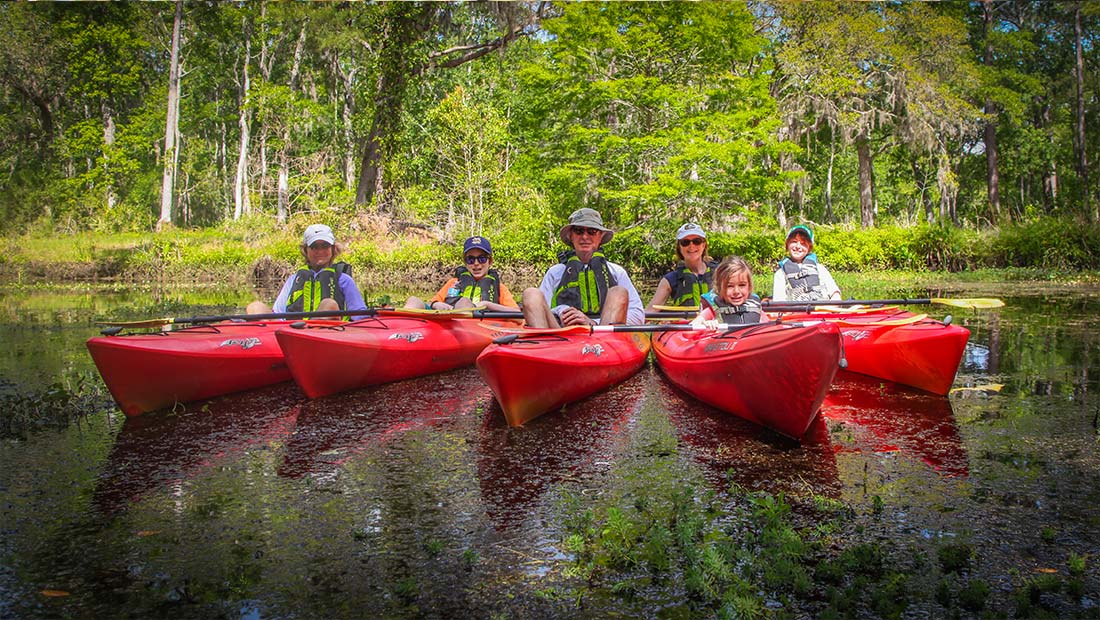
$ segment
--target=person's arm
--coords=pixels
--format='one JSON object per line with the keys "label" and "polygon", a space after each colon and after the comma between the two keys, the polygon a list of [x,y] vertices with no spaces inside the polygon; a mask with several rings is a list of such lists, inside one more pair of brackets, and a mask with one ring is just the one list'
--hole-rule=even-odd
{"label": "person's arm", "polygon": [[773,287],[771,300],[777,302],[787,300],[786,293],[786,276],[783,269],[779,269],[774,273],[773,280]]}
{"label": "person's arm", "polygon": [[[559,263],[552,266],[548,269],[541,282],[538,288],[546,300],[548,307],[552,300],[554,295],[554,290],[561,277],[565,269],[564,265]],[[565,304],[561,304],[551,308],[551,312],[558,315],[564,308],[571,307]]]}
{"label": "person's arm", "polygon": [[285,313],[289,299],[290,294],[296,274],[292,274],[283,285],[272,306],[272,311],[276,313]]}
{"label": "person's arm", "polygon": [[346,273],[341,273],[338,283],[344,298],[345,310],[365,310],[367,306],[359,290],[352,277]]}
{"label": "person's arm", "polygon": [[824,288],[829,299],[836,300],[842,299],[842,296],[838,286],[828,270],[828,269],[819,263],[818,267],[820,283]]}
{"label": "person's arm", "polygon": [[648,312],[656,311],[655,306],[661,305],[666,302],[672,291],[671,286],[666,276],[659,281],[656,291],[649,304],[645,309]]}
{"label": "person's arm", "polygon": [[433,309],[444,310],[453,309],[452,305],[446,303],[445,300],[451,290],[458,281],[457,277],[452,277],[445,283],[427,303],[428,309]]}
{"label": "person's arm", "polygon": [[640,325],[645,323],[645,310],[638,292],[624,268],[616,264],[612,264],[611,268],[615,273],[618,284],[627,290],[629,299],[627,313],[626,324],[631,325]]}
{"label": "person's arm", "polygon": [[482,302],[484,308],[493,311],[517,311],[519,307],[510,290],[501,282],[500,289],[500,296],[499,303],[491,302]]}

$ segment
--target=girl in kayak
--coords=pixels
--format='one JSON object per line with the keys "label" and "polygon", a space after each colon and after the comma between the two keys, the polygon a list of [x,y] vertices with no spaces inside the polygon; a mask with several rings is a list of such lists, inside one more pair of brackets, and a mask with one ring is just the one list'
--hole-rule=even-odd
{"label": "girl in kayak", "polygon": [[290,276],[284,284],[273,305],[269,307],[263,301],[253,301],[247,306],[246,313],[253,314],[339,310],[364,310],[366,305],[358,288],[350,274],[350,264],[334,261],[343,250],[337,243],[330,227],[323,224],[312,224],[305,229],[300,250],[306,262],[306,266]]}
{"label": "girl in kayak", "polygon": [[675,252],[680,261],[674,270],[664,275],[658,284],[655,294],[646,309],[647,312],[655,312],[659,306],[667,303],[674,306],[689,306],[693,308],[699,307],[701,295],[709,292],[713,281],[713,271],[717,264],[708,254],[708,244],[705,231],[696,223],[690,222],[683,225],[677,230]]}
{"label": "girl in kayak", "polygon": [[786,239],[786,248],[788,256],[779,263],[779,269],[774,273],[772,301],[814,301],[834,299],[841,300],[841,292],[827,269],[817,262],[817,257],[813,250],[814,238],[812,230],[804,225],[796,225],[789,230]]}
{"label": "girl in kayak", "polygon": [[702,325],[716,330],[721,323],[730,324],[748,324],[760,322],[764,317],[759,298],[752,293],[753,288],[751,269],[743,258],[735,256],[725,258],[714,271],[714,290],[702,295],[700,313],[692,322],[693,325]]}
{"label": "girl in kayak", "polygon": [[480,236],[467,238],[463,245],[464,266],[459,266],[451,277],[427,303],[414,296],[410,296],[405,304],[405,308],[445,310],[476,307],[496,311],[514,311],[519,309],[510,290],[501,282],[499,273],[492,266],[493,262],[491,245],[488,239]]}

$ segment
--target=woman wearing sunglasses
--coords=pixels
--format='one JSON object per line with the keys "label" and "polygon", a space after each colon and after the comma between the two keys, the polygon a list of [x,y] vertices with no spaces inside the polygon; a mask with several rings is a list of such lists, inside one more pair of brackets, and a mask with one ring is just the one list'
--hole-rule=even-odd
{"label": "woman wearing sunglasses", "polygon": [[464,265],[458,267],[452,276],[427,303],[414,296],[409,297],[405,304],[406,308],[443,310],[476,307],[496,311],[513,311],[519,309],[509,289],[500,281],[499,273],[492,266],[493,262],[491,245],[488,239],[480,236],[467,238],[463,246]]}
{"label": "woman wearing sunglasses", "polygon": [[250,314],[323,311],[340,310],[361,310],[367,308],[362,296],[350,273],[350,265],[344,262],[337,262],[336,258],[341,252],[330,227],[323,224],[312,224],[305,229],[300,250],[307,264],[287,279],[271,308],[261,301],[252,301],[245,311]]}
{"label": "woman wearing sunglasses", "polygon": [[674,270],[668,273],[659,281],[655,294],[646,310],[651,312],[657,310],[656,306],[666,305],[692,307],[700,307],[700,297],[711,290],[713,279],[713,272],[718,263],[708,255],[708,245],[705,232],[698,224],[690,222],[683,225],[677,230],[675,252],[680,261]]}

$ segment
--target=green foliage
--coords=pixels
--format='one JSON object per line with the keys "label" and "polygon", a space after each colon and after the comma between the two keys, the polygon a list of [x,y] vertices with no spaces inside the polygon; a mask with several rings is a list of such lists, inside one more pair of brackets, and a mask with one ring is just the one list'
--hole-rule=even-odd
{"label": "green foliage", "polygon": [[961,544],[949,544],[942,546],[937,549],[937,555],[941,570],[945,573],[961,573],[969,568],[971,559],[974,557],[974,550],[970,545],[963,543]]}
{"label": "green foliage", "polygon": [[1072,218],[1043,217],[1032,222],[1004,227],[993,241],[991,250],[993,263],[1000,266],[1027,266],[1051,269],[1091,269],[1100,264],[1100,238],[1097,225],[1086,225]]}

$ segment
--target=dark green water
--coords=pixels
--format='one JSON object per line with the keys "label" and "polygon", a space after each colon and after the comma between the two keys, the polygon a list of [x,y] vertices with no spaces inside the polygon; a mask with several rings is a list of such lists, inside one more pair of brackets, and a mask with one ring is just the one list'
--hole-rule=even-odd
{"label": "dark green water", "polygon": [[[671,387],[652,366],[608,392],[511,430],[474,368],[308,401],[291,383],[128,420],[111,407],[89,411],[67,426],[2,439],[0,450],[0,617],[312,618],[317,617],[678,617],[674,603],[658,609],[651,599],[599,598],[577,602],[546,594],[571,583],[561,539],[564,495],[599,499],[646,454],[641,446],[665,442],[679,458],[674,475],[699,488],[726,493],[730,484],[784,494],[798,504],[824,496],[850,505],[860,537],[907,546],[965,540],[979,551],[973,570],[992,586],[989,609],[1011,616],[1013,588],[1034,575],[1065,574],[1071,553],[1086,560],[1083,591],[1050,604],[1053,610],[1087,616],[1100,615],[1100,457],[1097,452],[1100,378],[1099,298],[1096,291],[1015,290],[1007,286],[969,296],[1001,296],[1009,306],[985,313],[933,307],[934,317],[949,312],[973,334],[955,386],[965,389],[943,399],[849,376],[840,377],[833,396],[846,404],[826,408],[801,447],[698,404]],[[212,314],[240,307],[251,294],[221,291],[175,294],[52,291],[5,294],[0,315],[0,377],[9,387],[31,391],[94,371],[82,342],[97,332],[94,319]],[[937,617],[944,611],[931,606],[913,612]]]}

